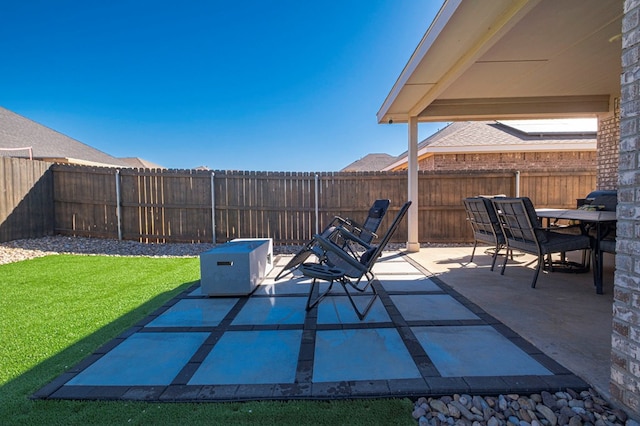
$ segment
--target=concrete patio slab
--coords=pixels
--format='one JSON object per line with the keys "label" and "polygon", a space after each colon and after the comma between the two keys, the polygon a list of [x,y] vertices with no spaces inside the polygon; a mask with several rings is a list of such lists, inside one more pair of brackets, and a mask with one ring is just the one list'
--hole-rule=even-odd
{"label": "concrete patio slab", "polygon": [[193,355],[208,337],[208,333],[191,333],[170,332],[166,333],[140,333],[134,334],[73,378],[67,384],[78,386],[138,386],[143,385],[152,386],[169,385]]}
{"label": "concrete patio slab", "polygon": [[303,324],[305,317],[305,310],[306,297],[270,297],[256,298],[258,297],[249,299],[232,322],[232,325],[275,324]]}
{"label": "concrete patio slab", "polygon": [[[317,307],[317,324],[368,324],[386,322],[391,322],[390,318],[383,304],[379,299],[375,301],[367,316],[363,320],[359,320],[348,300],[347,296],[327,296]],[[368,295],[366,296],[353,296],[356,306],[361,307],[365,306],[372,296]],[[336,293],[339,294],[342,290],[336,287]]]}
{"label": "concrete patio slab", "polygon": [[401,293],[404,292],[408,293],[425,292],[441,292],[442,289],[424,275],[406,274],[408,275],[384,276],[381,279],[381,284],[387,292]]}
{"label": "concrete patio slab", "polygon": [[[367,380],[414,379],[421,378],[420,372],[412,361],[411,356],[395,328],[376,328],[368,329],[325,330],[317,332],[313,382],[333,382]],[[375,351],[375,356],[371,356],[371,351]]]}
{"label": "concrete patio slab", "polygon": [[404,318],[408,321],[424,321],[467,320],[475,320],[480,319],[476,315],[449,295],[443,294],[413,294],[409,295],[390,295],[391,299]]}
{"label": "concrete patio slab", "polygon": [[238,298],[220,298],[218,299],[187,299],[179,301],[164,313],[149,323],[148,322],[147,327],[173,327],[180,326],[185,327],[208,326],[217,326],[224,318],[237,302]]}
{"label": "concrete patio slab", "polygon": [[281,383],[294,383],[302,330],[265,330],[263,331],[230,331],[224,334],[194,374],[189,384],[207,385],[214,384],[258,384]]}
{"label": "concrete patio slab", "polygon": [[412,330],[440,373],[444,377],[485,376],[540,375],[553,375],[550,371],[490,326],[442,326],[438,327],[412,327]]}

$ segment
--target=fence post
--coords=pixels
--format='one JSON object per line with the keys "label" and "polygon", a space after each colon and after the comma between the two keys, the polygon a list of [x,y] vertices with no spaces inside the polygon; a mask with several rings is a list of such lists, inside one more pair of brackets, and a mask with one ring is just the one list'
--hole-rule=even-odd
{"label": "fence post", "polygon": [[515,176],[515,195],[516,197],[520,197],[520,171],[516,171]]}
{"label": "fence post", "polygon": [[211,193],[212,223],[212,240],[213,244],[216,244],[216,235],[215,212],[215,188],[214,184],[215,172],[214,173],[212,170],[210,179],[211,181]]}
{"label": "fence post", "polygon": [[121,216],[121,188],[120,173],[120,169],[116,169],[115,175],[116,203],[117,228],[118,234],[118,240],[122,240]]}
{"label": "fence post", "polygon": [[319,198],[318,194],[319,190],[319,175],[315,173],[315,234],[319,234],[319,209],[318,202]]}

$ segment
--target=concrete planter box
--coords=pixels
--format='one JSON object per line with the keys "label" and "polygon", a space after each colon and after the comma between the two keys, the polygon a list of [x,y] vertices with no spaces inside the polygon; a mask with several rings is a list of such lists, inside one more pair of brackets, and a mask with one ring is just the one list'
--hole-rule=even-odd
{"label": "concrete planter box", "polygon": [[248,295],[262,282],[266,275],[273,267],[273,248],[271,239],[237,239],[215,247],[200,254],[201,288],[202,294],[210,296],[229,296]]}

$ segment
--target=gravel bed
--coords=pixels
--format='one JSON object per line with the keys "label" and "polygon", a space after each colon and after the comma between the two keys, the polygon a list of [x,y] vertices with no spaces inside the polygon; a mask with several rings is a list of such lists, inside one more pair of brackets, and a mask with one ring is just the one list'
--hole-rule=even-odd
{"label": "gravel bed", "polygon": [[632,419],[622,410],[613,408],[592,389],[578,393],[570,388],[563,392],[544,392],[527,395],[514,394],[483,397],[479,396],[463,395],[444,396],[437,398],[419,398],[415,403],[415,407],[412,414],[420,426],[555,426],[559,425],[580,426],[610,426],[614,425],[631,426],[639,426],[638,422]]}
{"label": "gravel bed", "polygon": [[[54,254],[75,254],[121,256],[175,257],[196,257],[201,253],[215,246],[213,243],[142,243],[134,241],[122,241],[107,239],[58,236],[50,236],[41,238],[16,240],[0,244],[0,265]],[[294,253],[299,250],[300,246],[274,246],[274,254]]]}
{"label": "gravel bed", "polygon": [[[142,243],[134,241],[122,241],[107,239],[58,236],[50,236],[41,238],[16,240],[0,244],[0,265],[59,253],[72,254],[126,256],[175,257],[196,257],[201,253],[215,246],[213,243],[169,243],[165,244],[155,243]],[[283,254],[294,254],[300,250],[302,246],[298,245],[274,245],[274,255]],[[389,243],[385,249],[390,250],[398,250],[404,248],[404,244],[395,244]],[[435,246],[432,244],[426,244],[422,246]]]}

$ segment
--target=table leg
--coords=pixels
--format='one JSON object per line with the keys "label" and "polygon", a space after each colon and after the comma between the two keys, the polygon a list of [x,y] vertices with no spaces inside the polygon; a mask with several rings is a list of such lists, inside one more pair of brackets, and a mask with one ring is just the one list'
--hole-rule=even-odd
{"label": "table leg", "polygon": [[595,257],[597,263],[594,267],[594,272],[596,291],[597,294],[603,294],[603,254],[599,247],[602,236],[601,223],[597,221],[596,226],[596,240],[594,245]]}

